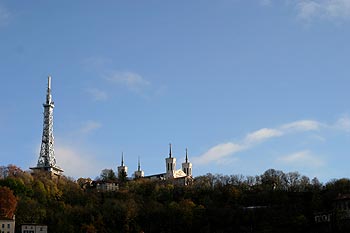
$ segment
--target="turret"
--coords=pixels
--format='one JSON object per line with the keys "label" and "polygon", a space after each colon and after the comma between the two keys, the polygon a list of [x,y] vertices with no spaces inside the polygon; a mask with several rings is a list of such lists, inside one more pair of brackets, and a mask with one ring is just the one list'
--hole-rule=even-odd
{"label": "turret", "polygon": [[174,178],[174,176],[176,169],[176,158],[173,158],[172,155],[172,148],[170,143],[169,145],[169,156],[170,157],[166,158],[166,176],[169,178]]}
{"label": "turret", "polygon": [[186,162],[182,163],[182,169],[184,173],[186,173],[187,176],[192,176],[192,163],[189,162],[188,157],[188,150],[186,147],[186,154],[185,161]]}
{"label": "turret", "polygon": [[125,166],[124,161],[123,151],[122,153],[121,166],[118,166],[118,177],[124,176],[127,177],[127,172],[128,168],[129,167]]}
{"label": "turret", "polygon": [[134,174],[135,178],[140,178],[144,177],[144,171],[141,170],[140,159],[139,157],[138,159],[138,168],[137,172],[136,170]]}

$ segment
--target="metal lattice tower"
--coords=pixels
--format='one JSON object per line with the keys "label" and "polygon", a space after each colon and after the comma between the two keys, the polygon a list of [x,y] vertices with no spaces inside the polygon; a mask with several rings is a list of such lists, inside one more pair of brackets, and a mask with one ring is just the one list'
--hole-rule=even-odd
{"label": "metal lattice tower", "polygon": [[60,175],[63,170],[56,165],[56,162],[54,150],[53,122],[53,116],[54,102],[52,101],[51,88],[51,76],[48,77],[48,82],[46,98],[46,102],[43,104],[44,110],[43,130],[41,146],[40,153],[37,165],[37,167],[31,169],[48,171],[56,175]]}

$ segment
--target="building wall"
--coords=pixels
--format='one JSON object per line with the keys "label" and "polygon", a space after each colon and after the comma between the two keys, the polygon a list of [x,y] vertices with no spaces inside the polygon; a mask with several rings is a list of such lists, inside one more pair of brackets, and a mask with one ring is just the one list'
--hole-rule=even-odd
{"label": "building wall", "polygon": [[119,188],[118,184],[117,184],[113,182],[100,182],[96,184],[96,189],[99,191],[106,192],[113,191],[117,191]]}
{"label": "building wall", "polygon": [[47,233],[48,227],[45,225],[37,225],[30,224],[26,225],[22,225],[21,228],[21,233]]}
{"label": "building wall", "polygon": [[14,233],[15,231],[15,220],[1,220],[0,218],[0,232],[3,233]]}

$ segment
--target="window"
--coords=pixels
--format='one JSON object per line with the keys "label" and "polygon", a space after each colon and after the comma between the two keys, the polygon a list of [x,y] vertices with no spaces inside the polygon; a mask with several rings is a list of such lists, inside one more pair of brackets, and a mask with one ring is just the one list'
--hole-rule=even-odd
{"label": "window", "polygon": [[5,224],[2,224],[2,228],[5,228]]}
{"label": "window", "polygon": [[10,228],[10,224],[8,224],[8,228]]}

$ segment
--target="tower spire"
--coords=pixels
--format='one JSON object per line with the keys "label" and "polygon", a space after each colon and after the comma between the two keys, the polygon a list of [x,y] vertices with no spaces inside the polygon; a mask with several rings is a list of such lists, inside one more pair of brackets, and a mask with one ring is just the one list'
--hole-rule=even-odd
{"label": "tower spire", "polygon": [[186,162],[182,163],[182,171],[188,176],[192,177],[192,163],[189,162],[188,157],[188,150],[186,147],[186,154],[185,161]]}
{"label": "tower spire", "polygon": [[43,105],[44,109],[43,132],[40,153],[37,165],[37,167],[30,169],[38,169],[48,171],[54,174],[59,176],[63,170],[56,165],[56,160],[54,151],[54,147],[53,124],[53,116],[54,102],[52,101],[51,88],[51,78],[52,77],[48,76],[47,91],[46,97],[46,101]]}
{"label": "tower spire", "polygon": [[124,166],[124,160],[123,151],[122,154],[121,166]]}
{"label": "tower spire", "polygon": [[139,169],[141,169],[140,164],[140,157],[138,157],[138,171],[142,171]]}
{"label": "tower spire", "polygon": [[140,159],[139,155],[138,158],[138,167],[137,171],[134,172],[134,176],[137,180],[137,178],[141,178],[144,177],[144,171],[141,170]]}
{"label": "tower spire", "polygon": [[172,158],[172,145],[173,144],[169,143],[169,158]]}
{"label": "tower spire", "polygon": [[128,168],[129,167],[125,166],[124,161],[124,155],[122,151],[121,166],[119,166],[117,167],[118,171],[118,177],[123,176],[121,177],[126,178],[127,176],[127,172]]}

